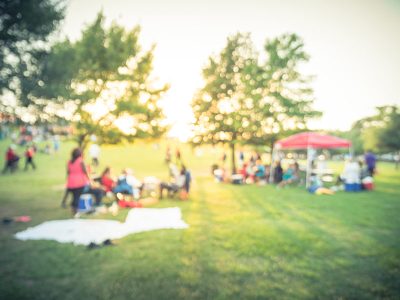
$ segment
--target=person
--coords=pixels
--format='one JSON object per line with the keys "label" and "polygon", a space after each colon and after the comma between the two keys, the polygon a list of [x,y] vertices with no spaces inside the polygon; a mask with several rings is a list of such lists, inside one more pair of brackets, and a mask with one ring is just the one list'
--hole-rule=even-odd
{"label": "person", "polygon": [[240,151],[239,156],[239,161],[243,163],[244,163],[245,157],[244,156],[244,152],[242,151]]}
{"label": "person", "polygon": [[258,159],[254,168],[254,177],[256,182],[261,182],[259,181],[265,180],[265,178],[266,172],[265,167],[262,163],[260,159]]}
{"label": "person", "polygon": [[310,186],[308,189],[309,192],[313,194],[320,195],[332,195],[335,193],[334,189],[329,189],[324,187],[322,182],[317,174],[312,174],[310,178]]}
{"label": "person", "polygon": [[159,193],[160,195],[160,199],[163,199],[163,193],[165,189],[169,193],[167,194],[171,196],[175,194],[181,190],[185,191],[188,195],[190,189],[190,185],[191,177],[190,173],[188,174],[186,169],[183,165],[180,171],[180,172],[173,177],[171,182],[161,182],[160,185],[160,189]]}
{"label": "person", "polygon": [[255,179],[255,174],[254,167],[255,167],[254,163],[253,163],[250,158],[249,163],[245,164],[245,177],[244,179],[246,183],[254,183]]}
{"label": "person", "polygon": [[111,192],[114,188],[116,184],[116,183],[111,176],[111,169],[110,167],[106,167],[102,173],[101,178],[100,176],[100,181],[106,193]]}
{"label": "person", "polygon": [[279,184],[279,187],[283,187],[296,181],[299,180],[299,166],[297,162],[293,162],[295,163],[290,164],[288,168],[284,174],[283,175],[282,180]]}
{"label": "person", "polygon": [[35,154],[34,149],[32,146],[28,146],[26,150],[25,155],[26,160],[25,161],[25,172],[28,168],[28,165],[31,165],[33,169],[36,169],[36,166],[33,160],[34,154]]}
{"label": "person", "polygon": [[278,184],[279,183],[282,181],[283,177],[283,170],[280,161],[276,161],[273,175],[274,179],[274,183]]}
{"label": "person", "polygon": [[370,175],[372,177],[374,176],[376,169],[376,158],[374,154],[373,154],[371,150],[367,150],[364,157],[367,168]]}
{"label": "person", "polygon": [[227,158],[227,154],[224,152],[221,158],[222,162],[223,167],[224,166]]}
{"label": "person", "polygon": [[12,173],[13,172],[17,169],[18,165],[19,157],[16,153],[15,150],[15,145],[11,145],[8,149],[6,153],[5,165],[3,170],[3,174],[5,174],[8,170]]}
{"label": "person", "polygon": [[338,183],[353,184],[360,184],[361,178],[360,180],[361,173],[360,164],[357,162],[352,158],[350,158],[345,164],[344,169],[342,173],[339,177],[338,179]]}
{"label": "person", "polygon": [[179,148],[176,148],[176,162],[178,165],[178,162],[181,162],[181,153]]}
{"label": "person", "polygon": [[171,160],[171,150],[169,146],[168,145],[166,151],[165,160],[166,164],[170,164]]}
{"label": "person", "polygon": [[183,200],[187,199],[189,195],[192,178],[191,173],[185,166],[182,166],[181,172],[182,173],[180,174],[185,176],[185,181],[183,186],[183,190],[185,193],[184,197],[183,195]]}
{"label": "person", "polygon": [[140,192],[142,185],[142,183],[133,176],[133,172],[130,168],[125,168],[120,176],[117,181],[117,183],[113,191],[116,194],[125,194],[132,195],[137,200],[140,196]]}
{"label": "person", "polygon": [[225,180],[225,169],[222,167],[217,166],[216,164],[212,166],[212,175],[213,175],[216,182],[224,182]]}
{"label": "person", "polygon": [[57,153],[59,151],[60,147],[60,139],[58,135],[54,135],[53,138],[53,147],[54,153]]}
{"label": "person", "polygon": [[95,143],[92,143],[89,149],[89,154],[91,158],[92,164],[93,166],[97,167],[99,164],[100,146]]}
{"label": "person", "polygon": [[79,202],[80,197],[84,190],[90,183],[90,178],[83,160],[81,148],[75,148],[71,154],[71,158],[68,162],[67,167],[67,185],[66,183],[67,190],[66,194],[72,193],[73,199],[71,203],[72,213],[76,216],[78,216],[77,213]]}

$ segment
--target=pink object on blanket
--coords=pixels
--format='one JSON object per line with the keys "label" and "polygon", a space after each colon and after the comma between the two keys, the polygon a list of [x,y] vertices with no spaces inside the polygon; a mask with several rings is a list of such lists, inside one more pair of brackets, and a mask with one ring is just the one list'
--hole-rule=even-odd
{"label": "pink object on blanket", "polygon": [[17,222],[29,222],[31,221],[31,217],[29,216],[17,216],[19,217],[15,217],[14,220]]}

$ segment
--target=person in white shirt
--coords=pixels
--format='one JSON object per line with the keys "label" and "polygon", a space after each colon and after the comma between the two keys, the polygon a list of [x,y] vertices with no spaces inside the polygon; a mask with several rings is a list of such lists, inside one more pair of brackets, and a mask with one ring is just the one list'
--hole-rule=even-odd
{"label": "person in white shirt", "polygon": [[89,156],[90,156],[92,161],[92,165],[97,167],[99,164],[100,149],[99,145],[95,144],[91,144],[91,146],[89,148]]}

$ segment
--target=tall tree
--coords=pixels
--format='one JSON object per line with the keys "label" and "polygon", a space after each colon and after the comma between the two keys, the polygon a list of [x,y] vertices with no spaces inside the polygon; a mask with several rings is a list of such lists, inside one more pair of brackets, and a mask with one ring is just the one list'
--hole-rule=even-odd
{"label": "tall tree", "polygon": [[64,17],[64,1],[52,0],[6,0],[0,2],[0,95],[7,91],[9,91],[17,96],[17,100],[25,100],[20,98],[21,94],[21,87],[20,82],[29,77],[36,68],[37,60],[47,50],[46,45],[51,35],[57,28],[60,22]]}
{"label": "tall tree", "polygon": [[193,144],[210,143],[228,143],[232,151],[232,171],[235,172],[235,144],[268,145],[272,146],[277,139],[285,134],[290,134],[298,130],[304,130],[308,119],[318,117],[321,113],[312,109],[312,91],[308,84],[308,79],[300,74],[298,67],[301,62],[307,61],[308,57],[303,49],[304,45],[300,38],[295,35],[286,35],[267,41],[265,45],[266,57],[265,61],[259,62],[258,56],[255,51],[249,35],[239,33],[229,38],[226,46],[219,55],[210,57],[208,65],[203,70],[205,85],[195,96],[192,105],[195,118],[195,135],[193,139]]}
{"label": "tall tree", "polygon": [[321,116],[321,112],[317,111],[312,108],[313,102],[313,91],[310,85],[311,77],[303,75],[299,70],[301,64],[309,61],[309,55],[305,52],[303,40],[295,34],[285,34],[266,41],[264,47],[266,59],[258,65],[254,72],[248,76],[248,81],[249,91],[257,105],[254,106],[254,113],[258,116],[253,123],[254,132],[249,142],[255,144],[268,145],[272,148],[274,143],[280,138],[306,129],[308,120]]}
{"label": "tall tree", "polygon": [[254,65],[256,61],[256,55],[249,35],[239,33],[228,38],[226,46],[219,55],[210,57],[207,65],[203,70],[203,75],[205,82],[204,87],[198,91],[193,100],[192,105],[195,118],[195,135],[192,140],[195,145],[205,143],[216,144],[218,143],[229,144],[232,155],[232,172],[236,172],[235,153],[235,148],[236,144],[247,138],[244,128],[248,118],[250,118],[252,111],[252,106],[248,105],[245,82],[245,75]]}
{"label": "tall tree", "polygon": [[165,128],[162,124],[163,115],[159,105],[160,96],[168,89],[168,85],[157,85],[157,81],[152,76],[152,64],[154,47],[146,51],[142,50],[139,40],[140,30],[138,26],[129,31],[114,22],[108,29],[104,24],[105,19],[103,14],[99,13],[95,21],[87,26],[83,31],[80,39],[72,43],[67,40],[54,45],[49,56],[45,57],[44,62],[35,79],[36,87],[27,96],[30,103],[37,107],[42,103],[47,109],[57,107],[52,111],[65,113],[69,111],[71,120],[75,125],[77,132],[77,139],[80,146],[85,147],[91,135],[96,135],[100,138],[100,142],[109,143],[116,143],[124,140],[132,141],[136,138],[157,137],[165,132]]}

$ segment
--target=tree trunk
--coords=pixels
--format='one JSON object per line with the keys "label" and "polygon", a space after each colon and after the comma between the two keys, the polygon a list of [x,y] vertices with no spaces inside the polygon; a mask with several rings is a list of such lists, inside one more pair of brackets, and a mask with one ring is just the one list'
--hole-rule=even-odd
{"label": "tree trunk", "polygon": [[235,174],[236,174],[236,166],[235,151],[235,144],[233,143],[229,146],[231,146],[231,153],[232,157],[231,155],[232,163],[232,175]]}
{"label": "tree trunk", "polygon": [[85,134],[80,134],[78,137],[78,145],[82,152],[83,153],[87,145],[87,142],[86,137],[89,135]]}

